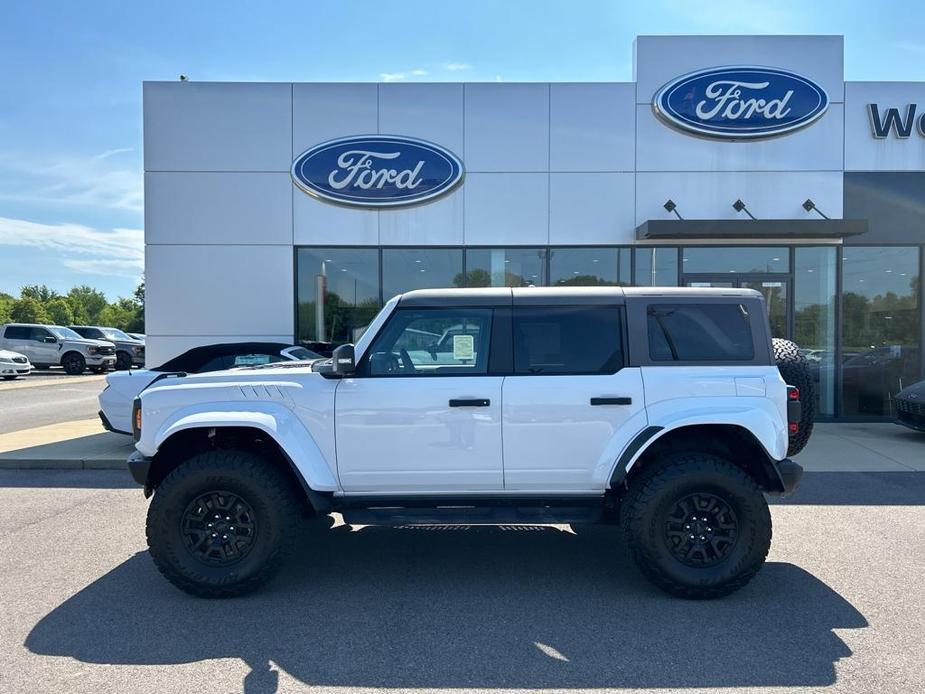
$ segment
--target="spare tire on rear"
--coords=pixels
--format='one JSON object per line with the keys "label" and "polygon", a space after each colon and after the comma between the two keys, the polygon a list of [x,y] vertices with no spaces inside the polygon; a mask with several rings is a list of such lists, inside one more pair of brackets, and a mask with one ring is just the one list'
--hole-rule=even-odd
{"label": "spare tire on rear", "polygon": [[801,405],[801,418],[797,431],[789,434],[788,456],[796,455],[806,446],[813,430],[816,403],[815,394],[815,385],[806,360],[799,350],[797,344],[789,340],[778,338],[772,338],[774,356],[779,372],[786,383],[799,389]]}

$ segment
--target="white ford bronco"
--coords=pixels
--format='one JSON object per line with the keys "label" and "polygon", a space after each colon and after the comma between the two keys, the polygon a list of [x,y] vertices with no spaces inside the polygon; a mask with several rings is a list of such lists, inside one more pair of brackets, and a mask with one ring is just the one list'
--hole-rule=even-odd
{"label": "white ford bronco", "polygon": [[[812,392],[793,343],[771,341],[763,297],[755,290],[594,287],[417,290],[390,299],[356,344],[337,347],[332,359],[262,366],[197,375],[173,374],[156,380],[135,399],[132,421],[137,450],[127,462],[133,476],[153,498],[146,521],[149,550],[159,570],[180,589],[208,598],[242,594],[269,580],[292,549],[303,516],[336,512],[349,524],[621,523],[637,566],[651,581],[670,593],[692,599],[726,595],[747,583],[763,565],[771,539],[771,518],[764,494],[787,494],[797,486],[803,469],[787,458],[805,445],[811,425]],[[787,385],[782,375],[789,369],[804,391]]]}

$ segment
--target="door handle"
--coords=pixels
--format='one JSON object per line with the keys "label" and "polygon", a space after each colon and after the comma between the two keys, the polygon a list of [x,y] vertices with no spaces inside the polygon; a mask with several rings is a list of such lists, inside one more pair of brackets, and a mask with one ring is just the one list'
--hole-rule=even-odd
{"label": "door handle", "polygon": [[490,406],[490,399],[449,399],[449,407],[486,407]]}
{"label": "door handle", "polygon": [[591,397],[590,402],[591,406],[612,405],[628,405],[632,404],[632,397],[621,396],[623,397]]}

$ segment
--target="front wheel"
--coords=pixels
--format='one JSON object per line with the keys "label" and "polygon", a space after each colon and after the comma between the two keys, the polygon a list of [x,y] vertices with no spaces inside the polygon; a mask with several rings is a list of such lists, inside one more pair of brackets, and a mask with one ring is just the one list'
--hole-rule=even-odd
{"label": "front wheel", "polygon": [[652,470],[642,470],[638,478],[630,480],[630,487],[624,502],[624,524],[631,553],[639,569],[649,580],[670,594],[691,599],[715,598],[731,593],[748,583],[763,565],[770,546],[772,531],[769,509],[760,488],[748,474],[738,467],[714,455],[690,453],[668,456],[653,463]]}
{"label": "front wheel", "polygon": [[277,571],[291,551],[301,518],[298,501],[289,481],[272,463],[247,452],[217,450],[198,455],[183,463],[170,473],[157,488],[147,516],[147,537],[150,553],[158,569],[175,586],[193,595],[210,598],[232,597],[252,591],[270,579]]}
{"label": "front wheel", "polygon": [[62,359],[61,364],[65,372],[69,375],[80,375],[86,368],[86,362],[83,356],[75,352],[71,352],[64,355]]}

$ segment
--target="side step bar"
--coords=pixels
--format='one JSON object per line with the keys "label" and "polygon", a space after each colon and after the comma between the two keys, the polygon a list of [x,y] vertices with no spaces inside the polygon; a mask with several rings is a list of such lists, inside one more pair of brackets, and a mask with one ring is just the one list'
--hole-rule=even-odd
{"label": "side step bar", "polygon": [[603,504],[600,499],[593,505],[567,506],[461,506],[417,507],[390,507],[346,508],[341,511],[345,522],[349,524],[364,525],[414,525],[481,524],[492,525],[515,524],[551,524],[594,523],[602,521]]}

